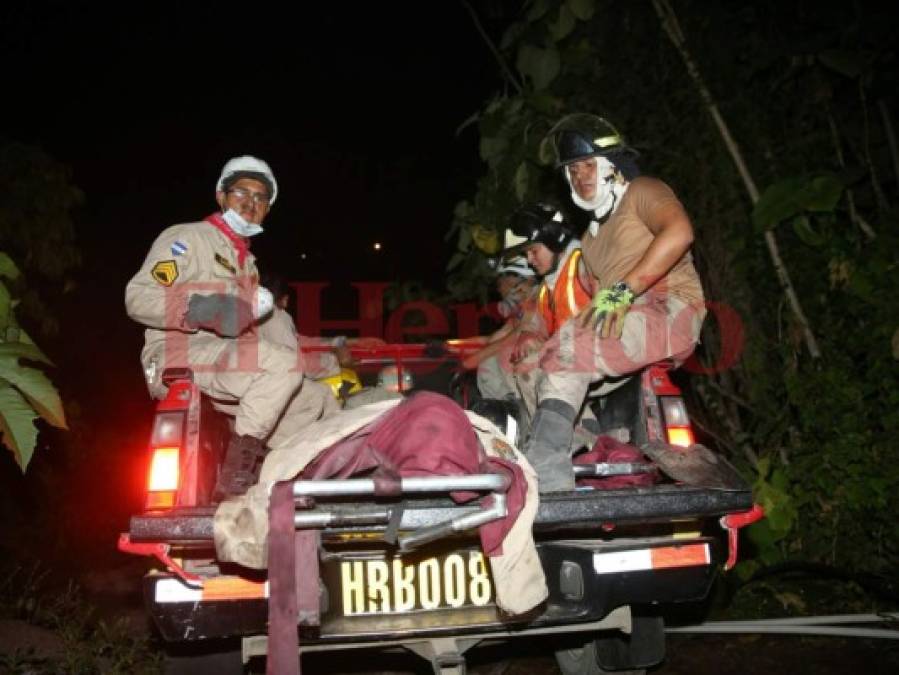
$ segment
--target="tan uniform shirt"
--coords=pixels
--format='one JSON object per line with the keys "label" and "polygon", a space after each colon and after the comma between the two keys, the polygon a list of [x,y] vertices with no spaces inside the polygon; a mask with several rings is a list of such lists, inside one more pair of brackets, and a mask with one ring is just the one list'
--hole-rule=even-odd
{"label": "tan uniform shirt", "polygon": [[251,305],[255,301],[258,273],[254,257],[248,252],[241,266],[234,244],[211,223],[202,221],[172,226],[166,229],[157,237],[139,271],[127,284],[125,298],[127,313],[131,318],[147,327],[141,359],[148,376],[151,393],[159,394],[158,388],[154,389],[163,368],[213,362],[218,355],[213,347],[229,342],[212,333],[189,328],[184,324],[190,295],[197,293],[204,294],[223,293],[242,296]]}
{"label": "tan uniform shirt", "polygon": [[[582,237],[582,247],[584,259],[590,271],[597,280],[599,288],[606,288],[623,279],[636,265],[646,252],[655,236],[648,225],[653,224],[664,208],[683,208],[671,188],[658,178],[639,177],[630,183],[618,207],[606,222],[597,229],[593,226]],[[694,266],[691,253],[687,251],[668,273],[652,287],[650,293],[668,293],[690,304],[702,307],[704,298],[699,278]]]}

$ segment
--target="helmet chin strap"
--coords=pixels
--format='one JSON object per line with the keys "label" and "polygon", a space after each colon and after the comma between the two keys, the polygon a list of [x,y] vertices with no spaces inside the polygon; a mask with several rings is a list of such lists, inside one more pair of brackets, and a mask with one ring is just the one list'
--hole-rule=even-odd
{"label": "helmet chin strap", "polygon": [[561,256],[561,252],[554,252],[553,255],[552,263],[548,272],[543,276],[545,277],[554,278],[557,272]]}
{"label": "helmet chin strap", "polygon": [[559,274],[559,264],[563,259],[567,259],[571,252],[580,246],[580,241],[577,239],[572,239],[562,251],[554,254],[552,268],[543,276],[543,280],[551,291],[553,290]]}

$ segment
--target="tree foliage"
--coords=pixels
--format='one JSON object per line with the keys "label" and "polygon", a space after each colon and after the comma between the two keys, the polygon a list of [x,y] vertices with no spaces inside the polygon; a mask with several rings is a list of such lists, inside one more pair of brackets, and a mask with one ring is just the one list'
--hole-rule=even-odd
{"label": "tree foliage", "polygon": [[[641,168],[670,182],[687,207],[697,232],[694,253],[708,299],[729,305],[739,315],[746,345],[737,364],[724,370],[713,367],[727,347],[713,315],[707,320],[695,361],[711,373],[690,379],[691,410],[701,432],[750,475],[769,517],[751,530],[759,554],[749,567],[797,557],[880,572],[899,561],[899,525],[893,515],[899,507],[899,404],[899,283],[896,252],[899,248],[899,167],[893,123],[897,69],[889,13],[871,1],[847,4],[767,1],[734,5],[683,0],[672,3],[688,46],[762,194],[753,207],[718,130],[650,2],[621,3],[602,0],[528,0],[496,42],[508,84],[481,109],[477,122],[484,173],[473,196],[457,205],[448,237],[458,248],[450,263],[450,290],[460,299],[476,298],[490,284],[487,260],[513,209],[529,199],[552,199],[567,207],[573,217],[583,216],[571,203],[566,184],[540,153],[544,133],[563,113],[592,112],[609,119],[641,153]],[[789,310],[762,237],[776,231],[782,256],[823,355],[813,360],[803,348],[803,334]]]}
{"label": "tree foliage", "polygon": [[18,301],[11,296],[8,285],[20,280],[19,270],[7,254],[0,251],[0,429],[3,444],[7,446],[22,470],[26,469],[36,446],[38,430],[34,423],[40,417],[52,425],[61,428],[66,428],[64,410],[57,390],[42,371],[22,361],[53,365],[16,321],[15,310]]}
{"label": "tree foliage", "polygon": [[20,317],[36,325],[41,332],[52,334],[59,330],[55,314],[51,309],[75,286],[71,275],[80,263],[80,254],[75,243],[75,231],[71,213],[83,200],[83,193],[72,184],[69,169],[39,148],[21,143],[0,141],[0,248],[18,262],[29,283],[20,289]]}
{"label": "tree foliage", "polygon": [[23,472],[31,461],[39,433],[34,421],[42,419],[54,427],[66,428],[65,414],[58,392],[40,366],[53,365],[48,357],[38,348],[26,329],[33,328],[43,335],[51,335],[60,330],[52,308],[74,286],[70,276],[80,262],[71,215],[72,209],[82,201],[82,193],[71,183],[68,169],[38,148],[18,143],[0,143],[0,253],[0,428],[3,443],[12,453]]}

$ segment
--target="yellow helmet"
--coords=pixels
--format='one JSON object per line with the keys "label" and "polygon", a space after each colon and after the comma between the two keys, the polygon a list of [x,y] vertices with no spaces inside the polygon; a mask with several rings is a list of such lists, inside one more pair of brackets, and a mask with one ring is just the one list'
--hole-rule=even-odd
{"label": "yellow helmet", "polygon": [[330,386],[335,397],[340,400],[348,397],[359,392],[362,388],[362,384],[356,372],[347,368],[342,368],[339,374],[319,379],[319,381]]}

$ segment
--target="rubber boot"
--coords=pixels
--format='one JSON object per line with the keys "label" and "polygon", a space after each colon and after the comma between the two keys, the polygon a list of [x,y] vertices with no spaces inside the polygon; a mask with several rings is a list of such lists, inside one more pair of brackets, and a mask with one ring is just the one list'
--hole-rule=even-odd
{"label": "rubber boot", "polygon": [[573,427],[576,411],[570,404],[559,399],[545,399],[538,404],[531,427],[530,434],[522,450],[537,473],[538,479],[538,488],[540,493],[571,491],[575,486],[574,472],[570,456],[570,448],[573,436]]}
{"label": "rubber boot", "polygon": [[265,446],[260,439],[247,435],[240,436],[232,435],[225,453],[213,494],[214,501],[220,501],[228,497],[242,495],[257,481],[258,477],[257,461],[265,456]]}

